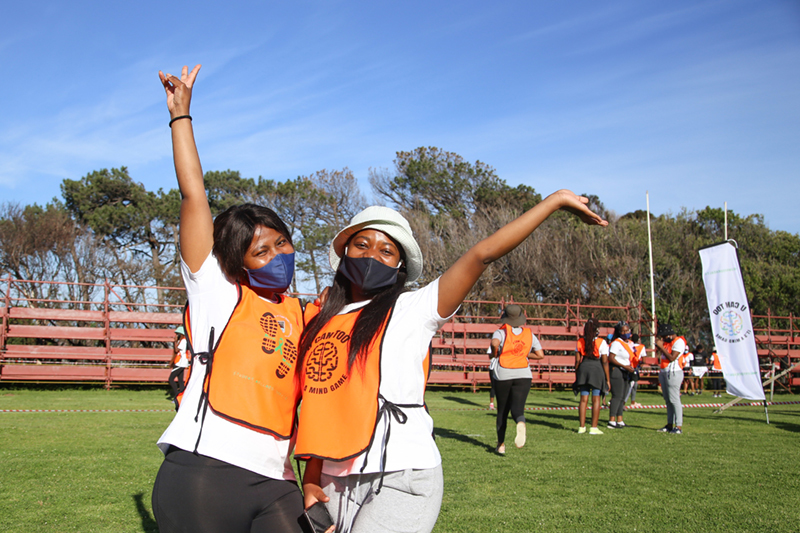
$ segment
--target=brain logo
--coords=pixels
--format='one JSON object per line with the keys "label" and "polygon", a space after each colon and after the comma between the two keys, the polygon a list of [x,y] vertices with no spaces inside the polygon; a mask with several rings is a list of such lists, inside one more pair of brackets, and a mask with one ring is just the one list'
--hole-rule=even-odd
{"label": "brain logo", "polygon": [[323,383],[329,380],[333,376],[333,372],[337,369],[339,360],[338,355],[338,351],[334,343],[328,341],[317,344],[309,355],[308,364],[306,367],[306,377],[313,381]]}
{"label": "brain logo", "polygon": [[744,325],[742,317],[737,311],[729,310],[720,315],[720,326],[723,332],[729,337],[733,337],[741,333]]}
{"label": "brain logo", "polygon": [[282,350],[283,354],[283,358],[276,370],[276,374],[278,378],[282,379],[288,375],[297,358],[297,350],[295,345],[290,340],[286,340],[283,345]]}

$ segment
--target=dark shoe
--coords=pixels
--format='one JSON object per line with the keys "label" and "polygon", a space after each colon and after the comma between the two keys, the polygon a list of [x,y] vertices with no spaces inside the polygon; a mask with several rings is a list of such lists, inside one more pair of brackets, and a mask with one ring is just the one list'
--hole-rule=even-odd
{"label": "dark shoe", "polygon": [[671,434],[682,434],[682,430],[679,428],[674,428],[668,432]]}
{"label": "dark shoe", "polygon": [[659,432],[667,433],[672,431],[672,429],[673,429],[671,425],[667,425],[657,430]]}

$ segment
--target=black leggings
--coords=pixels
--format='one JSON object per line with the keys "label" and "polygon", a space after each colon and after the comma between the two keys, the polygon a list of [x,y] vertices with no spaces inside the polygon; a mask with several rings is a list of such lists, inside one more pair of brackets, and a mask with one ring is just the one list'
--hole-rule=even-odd
{"label": "black leggings", "polygon": [[157,475],[152,494],[152,506],[160,533],[192,532],[197,533],[299,533],[304,531],[300,524],[303,513],[303,499],[297,484],[291,481],[272,479],[218,460],[171,447]]}
{"label": "black leggings", "polygon": [[496,422],[497,438],[498,445],[505,442],[505,435],[507,427],[507,419],[510,412],[515,422],[525,421],[524,411],[525,405],[532,383],[531,378],[519,378],[510,380],[496,380],[495,383],[497,407],[497,418]]}
{"label": "black leggings", "polygon": [[613,418],[620,416],[623,416],[624,405],[628,381],[625,378],[625,372],[619,367],[615,365],[608,365],[611,366],[610,373],[610,380],[612,399],[610,405],[610,411],[609,416]]}

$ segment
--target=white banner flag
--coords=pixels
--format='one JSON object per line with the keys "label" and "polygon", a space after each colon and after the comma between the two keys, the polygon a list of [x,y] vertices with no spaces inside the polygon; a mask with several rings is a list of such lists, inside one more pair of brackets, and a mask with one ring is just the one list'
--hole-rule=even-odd
{"label": "white banner flag", "polygon": [[728,393],[751,400],[765,400],[750,312],[736,249],[731,243],[727,242],[701,249],[700,254],[713,335]]}

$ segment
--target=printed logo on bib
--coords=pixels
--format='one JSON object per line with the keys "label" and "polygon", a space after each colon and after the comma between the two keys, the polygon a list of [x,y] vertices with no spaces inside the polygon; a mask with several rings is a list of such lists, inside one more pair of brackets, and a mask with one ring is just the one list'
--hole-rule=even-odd
{"label": "printed logo on bib", "polygon": [[511,352],[514,353],[524,351],[525,347],[525,342],[520,340],[513,340],[511,348]]}
{"label": "printed logo on bib", "polygon": [[317,338],[314,345],[309,354],[305,368],[305,375],[308,380],[316,383],[316,385],[305,384],[304,391],[313,394],[325,394],[338,388],[345,383],[348,377],[346,373],[347,346],[350,336],[340,330],[327,333]]}
{"label": "printed logo on bib", "polygon": [[285,378],[289,374],[295,363],[297,358],[297,351],[296,347],[291,340],[285,338],[287,327],[291,330],[291,323],[284,317],[280,316],[276,317],[272,313],[268,312],[263,314],[260,320],[260,324],[264,332],[264,337],[262,341],[262,351],[269,355],[276,353],[283,357],[276,370],[276,376],[281,379]]}

